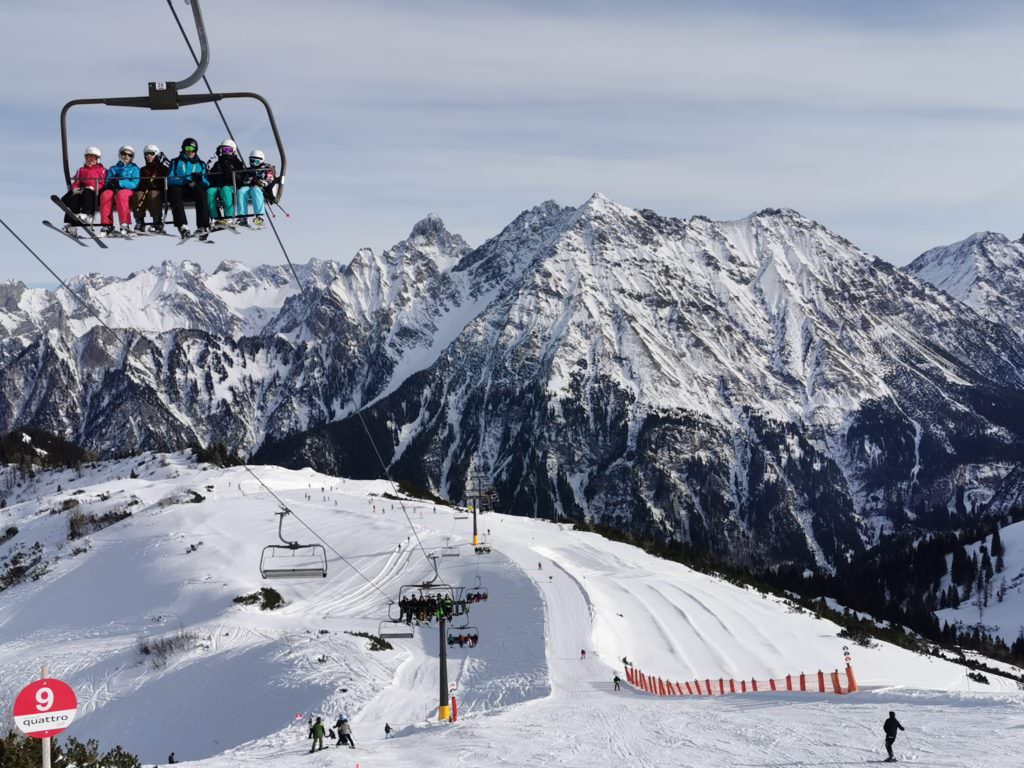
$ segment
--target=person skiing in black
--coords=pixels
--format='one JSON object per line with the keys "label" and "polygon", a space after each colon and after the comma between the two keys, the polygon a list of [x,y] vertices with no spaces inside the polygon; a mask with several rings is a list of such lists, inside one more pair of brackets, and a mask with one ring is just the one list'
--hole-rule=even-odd
{"label": "person skiing in black", "polygon": [[885,745],[888,755],[886,762],[892,762],[897,761],[893,753],[892,746],[899,730],[905,730],[896,718],[894,712],[890,711],[888,719],[884,722],[883,727],[886,736],[885,741]]}
{"label": "person skiing in black", "polygon": [[616,674],[613,679],[614,687],[614,691],[619,691],[620,689],[620,681],[621,683],[620,677]]}
{"label": "person skiing in black", "polygon": [[384,727],[385,737],[386,739],[389,738],[391,731],[392,733],[392,728],[388,722],[386,722]]}
{"label": "person skiing in black", "polygon": [[177,762],[174,751],[169,754],[168,760],[168,764],[176,764]]}

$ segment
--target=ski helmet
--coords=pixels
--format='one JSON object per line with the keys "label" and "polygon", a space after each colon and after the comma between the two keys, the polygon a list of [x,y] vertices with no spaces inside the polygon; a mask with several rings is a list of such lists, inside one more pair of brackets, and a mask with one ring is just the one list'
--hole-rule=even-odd
{"label": "ski helmet", "polygon": [[118,154],[129,153],[134,157],[135,152],[133,147],[129,145],[123,145],[119,147]]}
{"label": "ski helmet", "polygon": [[95,156],[98,160],[102,155],[101,150],[97,147],[93,146],[90,146],[85,149],[84,153],[85,157],[90,155]]}
{"label": "ski helmet", "polygon": [[229,147],[233,150],[237,150],[237,145],[235,141],[229,138],[225,138],[220,144],[218,148],[225,147]]}
{"label": "ski helmet", "polygon": [[197,152],[199,147],[198,142],[195,138],[189,137],[183,140],[181,144],[181,149],[184,151],[187,146],[193,146]]}
{"label": "ski helmet", "polygon": [[158,146],[154,144],[149,144],[144,147],[144,154],[152,154],[156,155],[160,154],[160,150]]}
{"label": "ski helmet", "polygon": [[258,164],[263,162],[265,158],[264,152],[259,149],[255,149],[250,152],[249,159],[251,165],[254,160],[256,160]]}

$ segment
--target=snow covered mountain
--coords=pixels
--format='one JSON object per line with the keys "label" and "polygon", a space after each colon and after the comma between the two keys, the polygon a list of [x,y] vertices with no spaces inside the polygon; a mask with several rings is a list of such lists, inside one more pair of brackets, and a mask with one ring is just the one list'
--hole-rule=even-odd
{"label": "snow covered mountain", "polygon": [[211,276],[192,265],[164,265],[121,280],[87,276],[75,283],[103,314],[110,332],[67,297],[8,285],[0,298],[0,431],[28,423],[107,455],[220,441],[245,452],[263,446],[258,460],[369,478],[382,472],[364,431],[363,421],[396,476],[460,499],[469,473],[483,472],[499,490],[502,509],[520,514],[597,520],[647,536],[689,540],[736,562],[837,562],[891,525],[954,500],[959,485],[984,502],[1024,460],[1024,340],[943,292],[866,255],[840,236],[791,210],[765,210],[735,222],[669,219],[595,196],[576,209],[548,202],[525,212],[495,237],[474,250],[433,216],[417,224],[408,239],[379,255],[364,249],[346,266],[317,261],[301,269],[302,293],[281,269],[225,265]]}
{"label": "snow covered mountain", "polygon": [[[469,545],[470,523],[446,506],[381,498],[390,485],[259,466],[257,476],[330,546],[327,578],[262,581],[257,567],[263,546],[277,540],[276,502],[246,469],[196,465],[187,454],[144,455],[71,469],[26,473],[0,468],[7,505],[0,512],[0,706],[9,713],[16,692],[34,678],[43,663],[77,692],[79,713],[66,736],[97,739],[104,750],[119,743],[148,765],[165,765],[168,753],[206,768],[342,766],[450,766],[456,763],[480,766],[675,766],[783,764],[812,765],[880,758],[883,712],[895,708],[909,732],[895,743],[901,758],[920,764],[1011,768],[1020,756],[1006,746],[1024,726],[1023,694],[1011,679],[989,672],[987,684],[973,681],[964,667],[879,641],[850,647],[861,691],[851,696],[763,690],[760,694],[665,698],[611,686],[614,674],[624,677],[623,656],[646,673],[672,680],[773,678],[842,668],[845,643],[837,625],[779,599],[649,555],[638,548],[550,522],[496,514],[481,517],[494,551],[479,557]],[[469,611],[480,645],[448,649],[448,678],[457,693],[459,721],[437,723],[439,637],[434,626],[416,626],[414,639],[392,640],[393,650],[371,651],[363,633],[376,634],[401,585],[417,583],[433,571],[424,555],[450,545],[463,553],[440,564],[445,583],[486,589],[489,599]],[[351,719],[357,749],[309,754],[306,720],[313,715],[333,721],[342,712]],[[265,587],[277,589],[285,602],[274,611],[234,601]],[[312,541],[310,532],[289,517],[285,534]],[[1002,737],[978,738],[997,721]],[[395,730],[385,741],[384,722]]]}
{"label": "snow covered mountain", "polygon": [[[362,414],[398,475],[458,499],[470,471],[493,477],[505,510],[554,518],[588,517],[646,535],[684,538],[734,560],[830,562],[860,548],[882,526],[951,502],[955,476],[978,480],[980,499],[1022,458],[1022,424],[1013,414],[1021,400],[1024,351],[1019,337],[930,286],[916,281],[792,210],[767,210],[735,222],[683,221],[625,208],[597,194],[579,209],[538,206],[468,256],[453,271],[492,299],[433,364]],[[346,419],[264,447],[261,460],[333,471],[375,472],[360,423]]]}
{"label": "snow covered mountain", "polygon": [[1024,337],[1024,243],[1018,240],[1011,241],[1005,235],[991,232],[979,232],[960,242],[928,250],[905,267],[904,271],[939,288],[975,309],[980,314],[990,320],[1007,325]]}

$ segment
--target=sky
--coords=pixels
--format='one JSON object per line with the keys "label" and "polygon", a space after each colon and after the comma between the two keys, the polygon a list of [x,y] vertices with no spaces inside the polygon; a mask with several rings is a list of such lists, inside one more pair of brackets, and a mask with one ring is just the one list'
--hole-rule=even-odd
{"label": "sky", "polygon": [[[202,5],[212,55],[207,77],[215,91],[255,91],[271,103],[288,153],[286,209],[275,222],[291,260],[333,259],[346,263],[364,245],[379,251],[406,237],[416,221],[433,212],[475,246],[492,236],[523,210],[549,199],[578,206],[597,190],[619,203],[682,218],[697,214],[732,220],[766,207],[792,207],[889,262],[902,266],[927,249],[987,229],[1020,236],[1024,165],[1016,152],[1023,115],[1019,41],[1024,11],[1010,3],[876,2],[677,3],[660,0],[630,2],[361,2],[326,0],[226,2],[209,0]],[[190,258],[211,270],[223,259],[280,264],[284,259],[271,232],[241,236],[219,234],[214,247],[150,240],[85,251],[38,224],[59,214],[46,197],[63,189],[59,135],[59,110],[69,99],[144,95],[149,80],[182,80],[196,69],[165,2],[53,1],[0,5],[8,70],[0,85],[0,142],[7,180],[0,193],[0,216],[62,276],[90,270],[119,276],[164,259]],[[226,133],[214,108],[207,104],[172,113],[82,106],[70,112],[70,156],[77,162],[85,145],[100,145],[109,164],[122,142],[176,151],[185,135],[199,138],[201,156],[209,157]],[[228,101],[224,110],[244,153],[257,146],[276,156],[265,117],[256,109]],[[0,278],[50,286],[52,277],[4,231],[0,231]],[[173,0],[187,30],[195,37],[190,7]]]}
{"label": "sky", "polygon": [[[47,572],[0,594],[0,727],[8,724],[12,700],[44,664],[77,693],[79,708],[67,737],[98,739],[103,751],[119,743],[147,765],[164,765],[169,751],[193,768],[450,768],[454,766],[550,766],[554,768],[664,768],[857,765],[883,757],[881,724],[893,709],[905,728],[894,745],[899,758],[918,766],[1018,768],[1024,697],[1014,681],[984,669],[985,683],[966,677],[971,669],[883,642],[856,644],[839,637],[839,626],[784,601],[650,555],[639,548],[546,520],[488,513],[478,521],[492,552],[477,556],[471,544],[471,522],[448,507],[406,499],[404,513],[386,480],[360,481],[258,465],[249,469],[290,508],[283,536],[326,543],[327,578],[260,580],[262,546],[278,540],[274,500],[243,467],[205,468],[178,454],[136,456],[73,470],[43,471],[9,491],[0,519],[18,532],[0,545],[0,559],[40,541]],[[436,625],[414,624],[412,638],[392,639],[393,649],[374,653],[358,634],[386,631],[387,603],[434,574],[425,556],[450,547],[461,553],[437,566],[442,584],[488,592],[462,621],[476,630],[478,646],[448,649],[447,680],[458,700],[458,723],[438,723],[440,638]],[[661,697],[613,684],[613,675],[626,679],[623,657],[645,674],[669,680],[741,686],[757,679],[760,693]],[[356,749],[309,755],[306,718],[320,715],[330,724],[342,713],[351,720]],[[71,499],[82,517],[132,509],[133,516],[68,543],[68,517],[58,512]],[[816,671],[842,670],[848,654],[861,690],[842,696],[817,691]],[[273,612],[235,605],[233,599],[263,587],[276,588],[285,604]],[[310,564],[316,557],[302,550],[273,565]],[[1003,618],[1020,617],[1020,585],[1005,598],[1019,608]],[[801,671],[810,690],[786,692],[786,674],[798,689]],[[1007,555],[1020,543],[1006,535]],[[384,722],[395,730],[385,741]]]}

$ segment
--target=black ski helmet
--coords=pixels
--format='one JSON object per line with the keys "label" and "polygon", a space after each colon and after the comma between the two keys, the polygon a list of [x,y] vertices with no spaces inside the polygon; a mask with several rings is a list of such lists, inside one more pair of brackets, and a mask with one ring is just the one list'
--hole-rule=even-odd
{"label": "black ski helmet", "polygon": [[181,148],[184,152],[185,146],[195,146],[197,153],[199,145],[196,139],[189,136],[183,140],[181,144]]}

